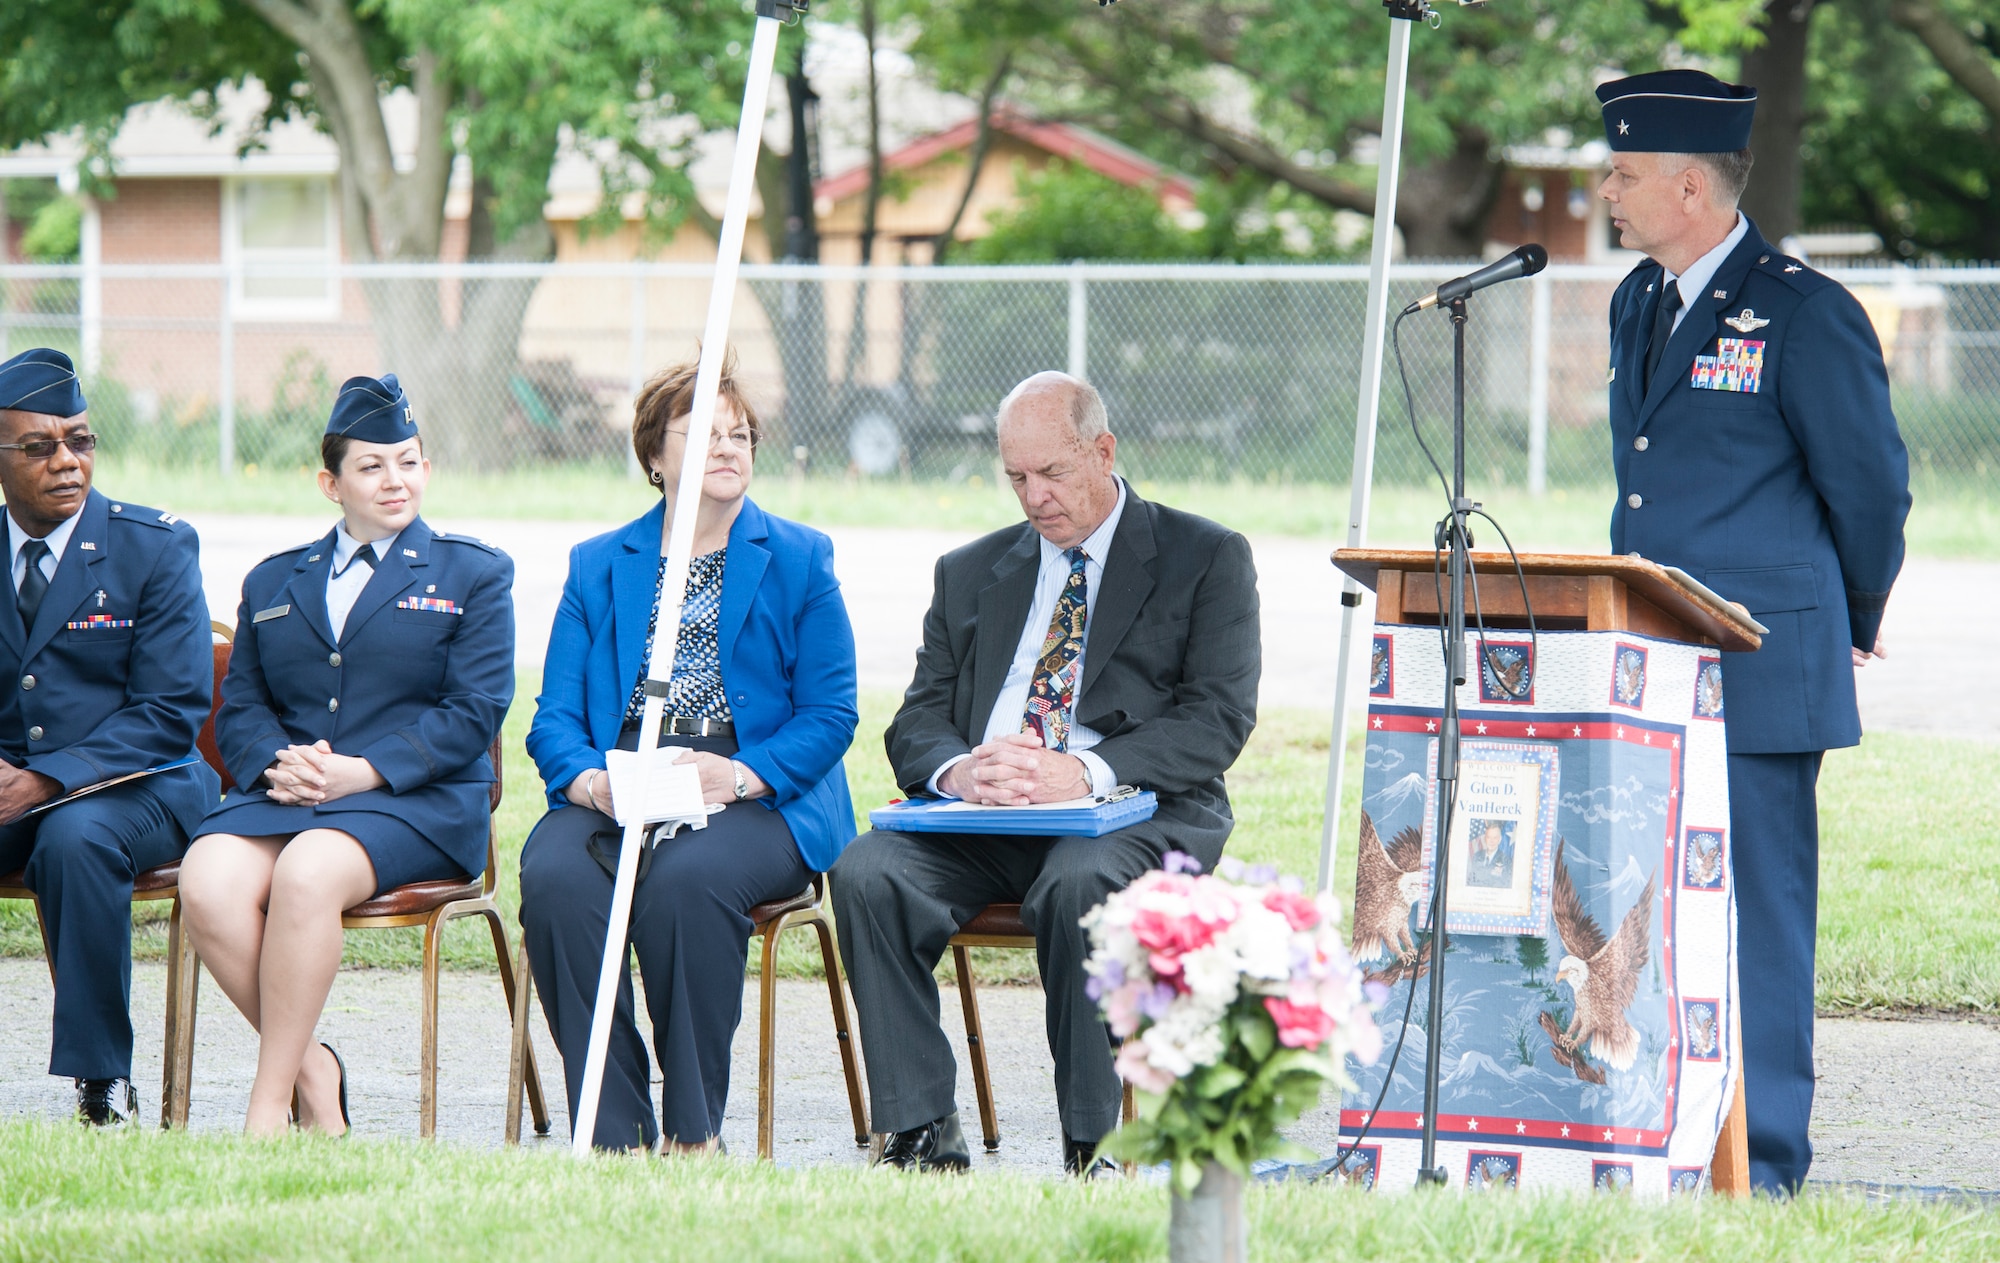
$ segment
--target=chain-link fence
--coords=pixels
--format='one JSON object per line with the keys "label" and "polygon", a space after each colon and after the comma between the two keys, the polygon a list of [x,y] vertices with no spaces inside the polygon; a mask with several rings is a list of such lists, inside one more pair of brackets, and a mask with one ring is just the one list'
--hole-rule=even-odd
{"label": "chain-link fence", "polygon": [[[890,269],[746,266],[733,343],[767,422],[760,462],[809,472],[954,480],[993,471],[991,414],[1008,387],[1030,372],[1055,366],[1086,375],[1105,393],[1125,470],[1143,479],[1344,482],[1349,476],[1367,280],[1365,267],[1078,266]],[[107,450],[164,467],[291,468],[314,463],[320,428],[339,380],[356,373],[400,372],[436,453],[458,465],[501,470],[568,464],[628,467],[629,402],[647,375],[696,353],[710,269],[693,265],[237,267],[203,266],[0,266],[0,358],[31,345],[53,345],[77,357]],[[1470,329],[1468,470],[1486,487],[1597,486],[1607,482],[1605,310],[1621,270],[1557,265],[1533,279],[1480,293]],[[2000,463],[2000,268],[1861,268],[1834,273],[1858,295],[1885,344],[1898,416],[1921,477],[1986,479]],[[1447,442],[1450,335],[1435,311],[1404,323],[1402,345],[1419,418],[1437,449]],[[1430,475],[1409,428],[1392,354],[1386,364],[1376,471],[1379,485],[1414,485]],[[1391,310],[1464,267],[1413,265],[1394,270]]]}

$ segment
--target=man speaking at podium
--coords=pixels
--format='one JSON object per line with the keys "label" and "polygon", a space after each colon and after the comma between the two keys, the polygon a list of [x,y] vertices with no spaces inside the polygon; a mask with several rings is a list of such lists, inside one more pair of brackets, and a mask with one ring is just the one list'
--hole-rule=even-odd
{"label": "man speaking at podium", "polygon": [[1824,750],[1858,744],[1860,733],[1853,669],[1883,651],[1877,631],[1904,554],[1903,526],[1909,507],[1907,455],[1892,414],[1882,349],[1861,307],[1839,284],[1779,252],[1736,207],[1752,167],[1748,144],[1757,91],[1688,69],[1629,77],[1598,88],[1613,169],[1599,188],[1625,246],[1649,255],[1619,286],[1610,304],[1610,426],[1618,496],[1611,519],[1611,549],[1683,568],[1770,628],[1759,652],[1722,654],[1732,824],[1729,844],[1738,914],[1740,990],[1750,1166],[1753,1186],[1774,1194],[1797,1190],[1809,1170],[1817,871],[1816,782]]}

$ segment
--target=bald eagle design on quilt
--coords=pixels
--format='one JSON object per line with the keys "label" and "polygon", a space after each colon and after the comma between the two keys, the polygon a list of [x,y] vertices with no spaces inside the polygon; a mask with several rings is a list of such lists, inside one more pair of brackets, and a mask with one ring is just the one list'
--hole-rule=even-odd
{"label": "bald eagle design on quilt", "polygon": [[1563,1039],[1571,1051],[1583,1048],[1618,1071],[1630,1069],[1634,1063],[1640,1039],[1625,1015],[1635,996],[1639,976],[1649,960],[1651,915],[1658,875],[1648,879],[1638,899],[1609,940],[1593,918],[1589,916],[1569,874],[1564,854],[1565,844],[1559,842],[1554,869],[1553,916],[1565,953],[1558,967],[1557,982],[1568,983],[1574,995],[1574,1011]]}
{"label": "bald eagle design on quilt", "polygon": [[1397,833],[1388,845],[1383,844],[1367,811],[1361,813],[1356,894],[1351,951],[1356,960],[1366,962],[1386,955],[1407,964],[1416,959],[1416,946],[1409,927],[1410,908],[1423,896],[1422,841],[1419,829],[1410,826]]}

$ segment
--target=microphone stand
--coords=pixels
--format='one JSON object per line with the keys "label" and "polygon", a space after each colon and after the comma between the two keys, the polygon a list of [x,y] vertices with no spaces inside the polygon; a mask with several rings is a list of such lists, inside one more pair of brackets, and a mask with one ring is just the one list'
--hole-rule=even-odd
{"label": "microphone stand", "polygon": [[1445,624],[1447,680],[1439,738],[1435,843],[1432,883],[1433,899],[1422,1136],[1418,1186],[1447,1184],[1447,1173],[1436,1161],[1437,1112],[1440,1086],[1450,831],[1455,808],[1460,756],[1459,688],[1465,684],[1465,583],[1470,568],[1468,518],[1477,507],[1465,494],[1465,329],[1468,315],[1464,297],[1444,303],[1453,327],[1453,479],[1450,517],[1439,523],[1436,546],[1449,549],[1449,591]]}

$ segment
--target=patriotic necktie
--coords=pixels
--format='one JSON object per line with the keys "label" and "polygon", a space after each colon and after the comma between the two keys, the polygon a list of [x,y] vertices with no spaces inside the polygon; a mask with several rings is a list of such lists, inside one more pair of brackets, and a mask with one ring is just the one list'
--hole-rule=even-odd
{"label": "patriotic necktie", "polygon": [[1080,547],[1065,551],[1070,569],[1041,649],[1025,707],[1021,731],[1039,736],[1049,750],[1065,752],[1071,727],[1087,618],[1088,583],[1085,568],[1088,557]]}

